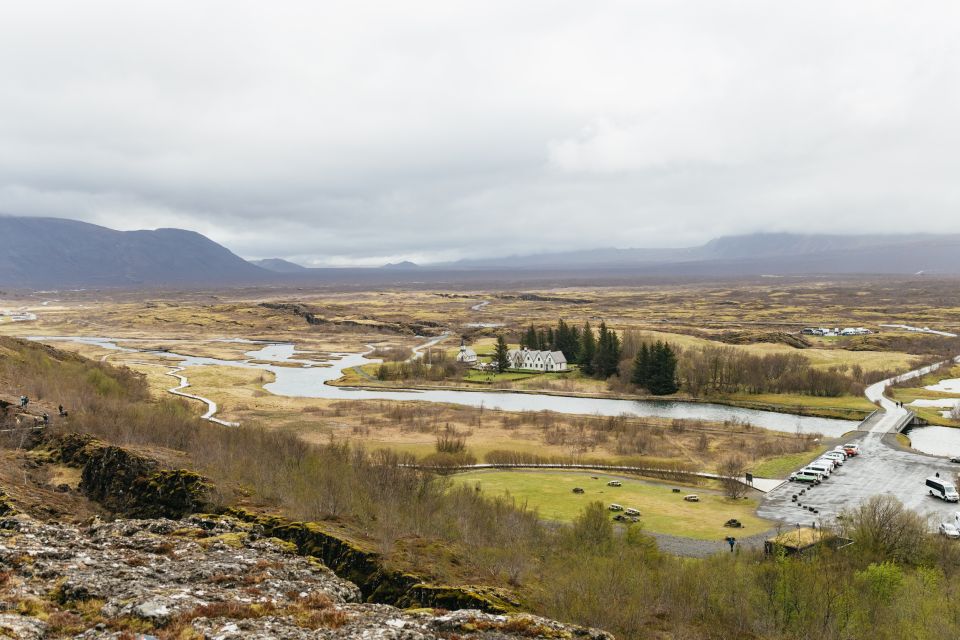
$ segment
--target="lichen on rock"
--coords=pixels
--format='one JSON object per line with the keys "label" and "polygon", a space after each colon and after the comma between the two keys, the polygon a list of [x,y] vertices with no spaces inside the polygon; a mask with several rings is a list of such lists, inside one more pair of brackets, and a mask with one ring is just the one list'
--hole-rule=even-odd
{"label": "lichen on rock", "polygon": [[98,521],[82,526],[40,522],[24,515],[0,517],[0,635],[0,639],[60,637],[121,639],[136,634],[181,638],[266,639],[347,638],[434,640],[451,638],[501,640],[520,638],[582,638],[586,640],[611,640],[605,632],[566,625],[529,615],[497,615],[474,610],[447,612],[430,609],[404,610],[389,605],[364,603],[359,588],[311,559],[294,554],[263,535],[262,527],[227,517],[194,516],[179,520],[161,519]]}

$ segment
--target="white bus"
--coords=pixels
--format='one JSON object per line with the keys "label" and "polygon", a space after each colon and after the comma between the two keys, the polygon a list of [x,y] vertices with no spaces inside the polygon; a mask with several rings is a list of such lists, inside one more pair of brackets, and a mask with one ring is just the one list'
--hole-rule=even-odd
{"label": "white bus", "polygon": [[960,502],[960,495],[952,483],[938,477],[931,477],[926,479],[925,483],[928,488],[930,495],[941,499],[948,502]]}

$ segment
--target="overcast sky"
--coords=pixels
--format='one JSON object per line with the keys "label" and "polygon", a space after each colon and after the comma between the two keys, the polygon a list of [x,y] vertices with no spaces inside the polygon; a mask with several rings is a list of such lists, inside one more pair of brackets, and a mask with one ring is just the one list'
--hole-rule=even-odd
{"label": "overcast sky", "polygon": [[429,261],[598,247],[687,246],[724,234],[764,231],[960,231],[960,4],[954,0],[789,2],[721,0],[538,1],[225,1],[32,1],[5,3],[0,13],[0,213],[70,217],[122,229],[174,226],[198,230],[247,258],[283,256],[306,264],[376,264],[403,259]]}

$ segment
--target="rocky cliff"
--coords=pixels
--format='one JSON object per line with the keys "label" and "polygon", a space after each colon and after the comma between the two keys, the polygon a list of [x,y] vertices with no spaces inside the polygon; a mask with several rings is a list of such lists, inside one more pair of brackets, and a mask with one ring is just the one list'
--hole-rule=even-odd
{"label": "rocky cliff", "polygon": [[227,517],[192,516],[178,521],[165,519],[98,521],[82,526],[41,522],[23,514],[0,517],[0,639],[89,638],[133,639],[142,638],[193,640],[348,638],[406,640],[548,638],[611,640],[608,634],[527,615],[495,615],[474,610],[402,609],[386,605],[362,603],[359,587],[339,577],[315,559],[298,555],[295,545],[265,536],[262,526]]}

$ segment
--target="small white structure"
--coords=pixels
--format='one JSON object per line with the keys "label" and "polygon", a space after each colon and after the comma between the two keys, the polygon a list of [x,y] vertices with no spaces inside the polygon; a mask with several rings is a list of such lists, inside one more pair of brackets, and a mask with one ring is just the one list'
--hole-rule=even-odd
{"label": "small white structure", "polygon": [[527,370],[546,372],[567,371],[567,361],[564,355],[561,351],[540,351],[523,348],[510,350],[508,355],[512,369]]}
{"label": "small white structure", "polygon": [[475,351],[466,346],[462,340],[461,343],[460,348],[455,360],[472,366],[476,365],[478,361],[478,357]]}
{"label": "small white structure", "polygon": [[865,335],[871,334],[871,331],[865,328],[861,327],[852,328],[851,327],[841,329],[840,334],[842,336]]}

